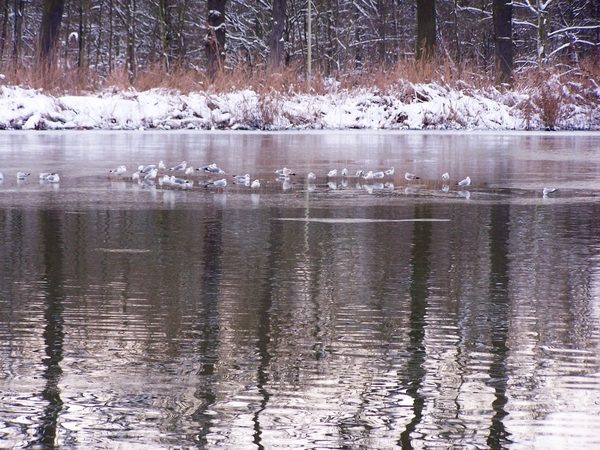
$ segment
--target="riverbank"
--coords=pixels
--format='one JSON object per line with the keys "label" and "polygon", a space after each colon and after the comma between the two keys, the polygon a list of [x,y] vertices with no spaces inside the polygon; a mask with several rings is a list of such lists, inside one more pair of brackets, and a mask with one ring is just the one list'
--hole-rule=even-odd
{"label": "riverbank", "polygon": [[10,86],[0,86],[0,128],[32,130],[95,129],[123,130],[140,129],[250,129],[271,130],[338,129],[485,130],[600,130],[600,89],[597,85],[550,82],[538,86],[502,91],[494,87],[476,88],[457,81],[452,87],[438,82],[422,83],[399,82],[385,89],[359,87],[354,89],[342,88],[333,83],[322,93],[284,93],[274,90],[249,88],[224,92],[195,91],[184,94],[176,90],[159,88],[140,91],[133,89],[110,89],[82,95],[50,94],[43,90]]}

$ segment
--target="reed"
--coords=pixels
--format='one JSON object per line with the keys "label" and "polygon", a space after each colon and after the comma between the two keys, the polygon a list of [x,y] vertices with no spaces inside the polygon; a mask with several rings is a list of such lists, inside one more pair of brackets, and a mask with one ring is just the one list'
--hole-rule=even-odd
{"label": "reed", "polygon": [[[69,94],[73,95],[130,90],[144,91],[157,88],[183,94],[202,92],[209,96],[249,90],[255,94],[254,100],[246,102],[236,113],[240,121],[261,128],[268,128],[275,125],[282,102],[296,95],[309,95],[350,94],[359,90],[366,90],[385,96],[392,96],[406,103],[428,100],[420,93],[418,85],[424,83],[434,83],[446,89],[457,90],[467,94],[474,91],[501,92],[513,91],[519,94],[514,104],[530,122],[537,117],[547,129],[558,129],[576,106],[590,111],[589,125],[596,126],[600,104],[600,57],[588,57],[575,66],[564,63],[549,67],[528,67],[515,72],[513,87],[496,87],[492,75],[478,67],[456,63],[448,58],[441,57],[426,61],[402,60],[393,65],[364,67],[343,72],[319,73],[317,69],[308,83],[303,66],[293,64],[274,71],[266,65],[253,67],[242,65],[227,68],[210,79],[205,71],[196,67],[173,65],[167,72],[161,64],[150,65],[131,77],[124,66],[116,66],[107,74],[91,69],[59,67],[41,69],[33,65],[7,66],[2,69],[2,84],[45,90],[54,95]],[[286,117],[293,125],[300,126],[304,123],[315,123],[320,112],[316,108],[293,117]],[[426,126],[438,126],[436,117],[426,117]],[[448,110],[448,117],[459,116]],[[510,96],[504,96],[503,101],[510,102]]]}

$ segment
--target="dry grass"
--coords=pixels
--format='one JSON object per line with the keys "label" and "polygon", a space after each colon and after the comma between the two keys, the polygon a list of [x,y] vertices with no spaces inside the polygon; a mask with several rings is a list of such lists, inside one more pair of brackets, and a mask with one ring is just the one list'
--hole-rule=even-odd
{"label": "dry grass", "polygon": [[[32,67],[5,67],[0,69],[4,76],[3,84],[42,89],[53,94],[77,94],[110,90],[116,92],[132,89],[139,91],[160,88],[185,94],[192,92],[204,92],[209,96],[249,89],[256,93],[257,103],[248,103],[243,111],[236,112],[240,120],[260,128],[273,127],[283,100],[297,94],[327,95],[333,92],[350,92],[360,89],[367,89],[383,95],[393,96],[403,102],[424,101],[416,85],[420,83],[435,83],[445,88],[459,90],[467,94],[477,90],[497,92],[492,77],[480,69],[464,64],[459,66],[449,59],[442,58],[428,61],[403,60],[392,66],[375,66],[342,73],[324,74],[314,73],[309,84],[302,66],[287,66],[278,71],[240,66],[224,70],[211,80],[203,70],[191,67],[172,67],[168,73],[159,64],[140,70],[133,79],[124,67],[116,67],[105,77],[90,69],[63,69],[37,70]],[[514,104],[532,126],[537,126],[538,120],[548,129],[560,128],[575,108],[590,110],[589,123],[598,127],[596,111],[600,110],[600,58],[587,58],[574,68],[556,64],[553,68],[531,68],[515,73],[514,91],[527,96]],[[315,110],[310,117],[287,117],[294,124],[302,124],[305,120],[314,121],[319,112]],[[428,125],[435,126],[436,119],[430,116]]]}
{"label": "dry grass", "polygon": [[[156,88],[172,89],[185,93],[196,91],[206,91],[212,93],[221,93],[250,88],[256,91],[273,91],[283,94],[302,93],[323,94],[331,92],[331,88],[350,90],[358,88],[378,89],[383,92],[393,90],[406,83],[435,83],[452,88],[465,88],[484,89],[494,85],[493,77],[479,69],[465,64],[457,65],[449,59],[440,58],[427,61],[403,60],[392,66],[374,66],[352,71],[329,74],[313,73],[309,87],[303,67],[291,65],[277,71],[261,68],[255,69],[245,66],[234,67],[221,72],[211,81],[205,72],[195,68],[175,66],[168,73],[159,64],[140,69],[132,80],[125,67],[115,67],[107,76],[103,76],[91,69],[74,69],[56,68],[42,71],[32,67],[0,67],[5,84],[23,86],[51,91],[70,93],[99,90],[111,87],[122,89],[133,88],[140,91]],[[563,81],[571,79],[583,80],[587,83],[600,79],[600,63],[597,58],[587,58],[575,69],[567,71],[562,68],[532,68],[515,74],[515,88],[540,87],[551,75]],[[335,85],[331,83],[332,78],[337,81]]]}

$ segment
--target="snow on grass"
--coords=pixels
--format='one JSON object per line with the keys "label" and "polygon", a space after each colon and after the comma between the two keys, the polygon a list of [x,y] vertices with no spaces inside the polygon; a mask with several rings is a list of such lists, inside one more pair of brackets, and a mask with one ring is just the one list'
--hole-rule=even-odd
{"label": "snow on grass", "polygon": [[[259,93],[249,89],[223,93],[194,92],[186,95],[171,91],[156,89],[140,92],[133,90],[76,96],[69,95],[53,96],[38,90],[6,86],[0,87],[0,129],[263,129],[274,130],[297,129],[415,129],[513,130],[554,128],[571,129],[600,129],[600,113],[593,103],[582,103],[562,91],[556,98],[548,98],[554,92],[514,91],[501,92],[494,88],[479,90],[470,88],[454,89],[434,83],[424,84],[405,83],[396,91],[380,92],[376,89],[334,90],[327,94],[283,94],[276,92]],[[574,99],[572,103],[564,103],[569,97]],[[569,86],[562,86],[563,91],[567,91]],[[549,123],[549,117],[558,123]]]}

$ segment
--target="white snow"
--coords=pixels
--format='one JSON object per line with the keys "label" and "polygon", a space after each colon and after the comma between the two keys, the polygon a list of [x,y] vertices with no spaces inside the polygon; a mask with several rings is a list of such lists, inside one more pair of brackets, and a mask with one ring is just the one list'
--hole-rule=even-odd
{"label": "white snow", "polygon": [[[332,82],[329,94],[322,95],[266,93],[258,93],[250,89],[215,94],[204,92],[184,94],[162,89],[156,89],[140,92],[133,90],[119,91],[107,90],[100,93],[78,96],[68,95],[54,96],[39,90],[10,86],[0,86],[0,129],[260,129],[275,130],[298,129],[430,129],[499,130],[545,129],[542,111],[535,107],[529,108],[526,116],[522,105],[532,100],[532,91],[511,91],[501,92],[493,88],[478,90],[467,86],[463,89],[452,89],[435,83],[415,84],[406,82],[395,92],[382,93],[374,89],[342,90]],[[583,105],[568,104],[556,127],[564,129],[600,130],[600,110]]]}

